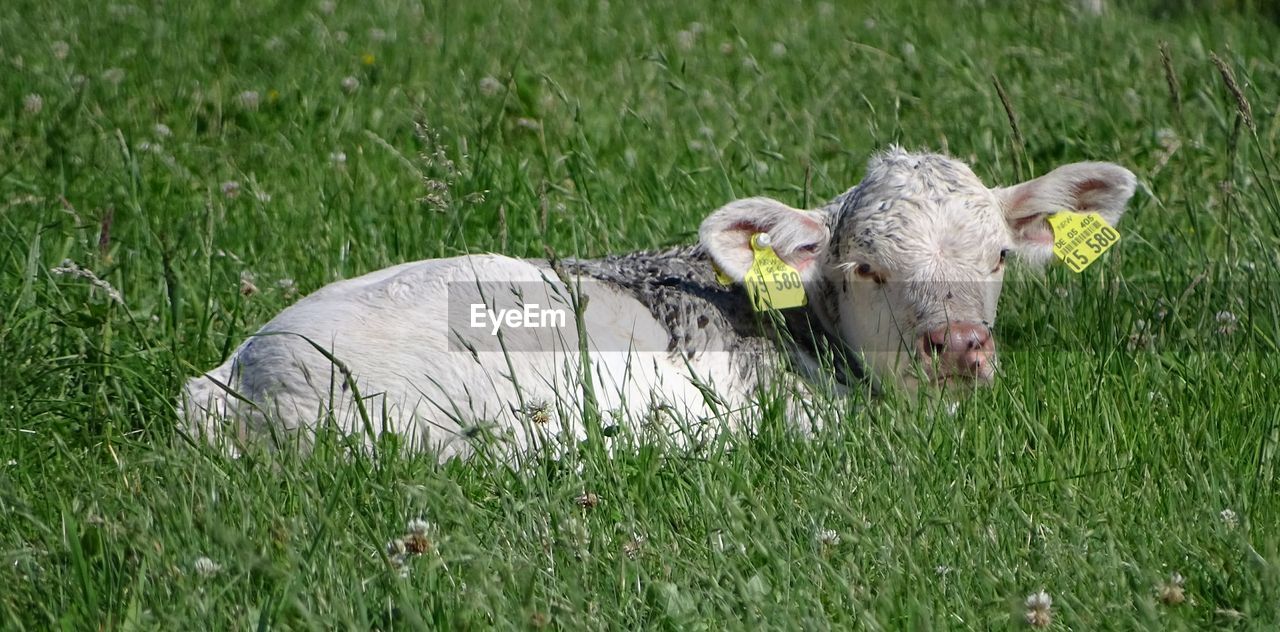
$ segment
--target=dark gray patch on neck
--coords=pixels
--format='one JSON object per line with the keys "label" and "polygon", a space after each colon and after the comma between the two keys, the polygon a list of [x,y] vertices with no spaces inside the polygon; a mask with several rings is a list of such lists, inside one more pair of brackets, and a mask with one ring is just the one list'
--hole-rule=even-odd
{"label": "dark gray patch on neck", "polygon": [[798,356],[792,366],[812,366],[821,361],[831,361],[837,370],[839,381],[858,381],[864,377],[861,367],[850,359],[836,339],[806,307],[781,311],[780,327],[775,326],[766,315],[755,312],[742,288],[737,285],[725,286],[718,282],[710,257],[699,245],[659,251],[645,251],[590,260],[565,260],[559,263],[565,272],[585,276],[611,284],[635,296],[669,333],[668,351],[692,359],[705,350],[734,352],[739,377],[750,378],[762,367],[774,364],[782,355]]}

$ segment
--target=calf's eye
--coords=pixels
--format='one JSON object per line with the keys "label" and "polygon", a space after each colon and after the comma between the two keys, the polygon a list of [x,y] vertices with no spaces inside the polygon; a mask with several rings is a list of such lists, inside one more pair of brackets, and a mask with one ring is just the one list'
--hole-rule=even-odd
{"label": "calf's eye", "polygon": [[1005,264],[1009,252],[1008,248],[1000,250],[998,262],[994,269],[993,268],[993,273],[999,271]]}
{"label": "calf's eye", "polygon": [[869,263],[860,263],[854,268],[854,272],[861,278],[874,281],[878,284],[882,284],[885,280],[883,276],[875,271]]}

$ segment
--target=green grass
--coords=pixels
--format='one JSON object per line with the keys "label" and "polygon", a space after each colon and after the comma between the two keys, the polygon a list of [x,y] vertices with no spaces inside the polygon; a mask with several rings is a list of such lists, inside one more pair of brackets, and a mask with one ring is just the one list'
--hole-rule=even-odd
{"label": "green grass", "polygon": [[[1022,600],[1044,588],[1058,628],[1273,628],[1280,624],[1280,502],[1277,498],[1280,169],[1280,26],[1241,3],[1144,2],[1089,18],[1060,3],[981,2],[865,3],[872,9],[802,3],[459,2],[343,3],[330,15],[312,2],[10,2],[0,5],[0,461],[0,628],[19,629],[397,628],[401,627],[980,628],[1024,626]],[[228,459],[178,437],[172,405],[183,379],[220,362],[241,339],[297,297],[331,281],[403,261],[473,252],[598,255],[693,241],[699,219],[735,196],[769,194],[797,206],[814,205],[859,181],[868,154],[893,143],[957,155],[990,184],[1016,182],[1070,160],[1111,160],[1132,168],[1142,181],[1115,250],[1085,272],[1016,273],[1006,288],[998,330],[1008,369],[997,387],[966,398],[954,415],[889,400],[853,404],[834,429],[806,442],[780,431],[775,413],[758,435],[684,452],[625,439],[613,458],[590,445],[558,462],[536,458],[519,471],[480,461],[440,465],[385,442],[377,459],[345,456],[340,438],[322,440],[314,454]],[[403,579],[381,552],[417,516],[432,521],[434,551],[411,559]],[[1243,125],[1210,52],[1229,63],[1251,104],[1256,130]],[[68,258],[121,291],[119,304],[84,279],[51,272]],[[1156,589],[1175,572],[1185,576],[1185,603],[1163,604]],[[1016,143],[992,78],[998,76],[1017,115],[1023,144]],[[1180,90],[1175,109],[1160,60],[1166,41]],[[1217,332],[1222,311],[1239,318],[1232,332]],[[448,183],[430,204],[424,179]],[[195,570],[202,556],[221,567],[208,577]],[[586,490],[600,498],[591,510],[574,501]],[[818,543],[816,530],[835,530],[839,543]],[[242,274],[260,290],[242,295]]]}

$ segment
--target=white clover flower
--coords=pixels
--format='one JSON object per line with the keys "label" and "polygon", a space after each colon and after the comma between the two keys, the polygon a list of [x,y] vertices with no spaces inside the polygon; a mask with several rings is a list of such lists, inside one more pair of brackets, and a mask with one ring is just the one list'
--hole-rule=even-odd
{"label": "white clover flower", "polygon": [[228,198],[235,198],[240,194],[241,188],[240,183],[236,181],[225,181],[220,185],[220,189],[223,195]]}
{"label": "white clover flower", "polygon": [[340,168],[345,166],[347,159],[345,152],[339,151],[329,153],[329,159],[331,163]]}
{"label": "white clover flower", "polygon": [[835,8],[832,2],[820,2],[817,6],[817,14],[821,17],[827,18],[834,15]]}
{"label": "white clover flower", "polygon": [[38,114],[42,111],[44,103],[42,97],[38,94],[27,94],[23,99],[23,108],[26,113],[32,115]]}
{"label": "white clover flower", "polygon": [[742,58],[742,65],[744,69],[749,70],[755,71],[759,70],[759,65],[756,59],[752,55],[748,55]]}
{"label": "white clover flower", "polygon": [[903,57],[908,58],[914,58],[916,54],[916,49],[913,43],[909,42],[905,42],[900,46]]}
{"label": "white clover flower", "polygon": [[1027,610],[1025,614],[1025,619],[1028,624],[1036,628],[1043,628],[1048,626],[1052,621],[1052,614],[1051,609],[1052,603],[1052,599],[1043,589],[1037,593],[1033,593],[1026,598],[1025,603]]}
{"label": "white clover flower", "polygon": [[240,283],[239,290],[242,295],[246,297],[250,297],[258,293],[258,289],[254,282],[254,276],[252,272],[245,270],[240,273]]}
{"label": "white clover flower", "polygon": [[374,42],[381,42],[387,40],[388,36],[386,31],[380,28],[371,28],[368,32],[369,39]]}
{"label": "white clover flower", "polygon": [[385,549],[388,557],[395,558],[398,556],[403,556],[407,553],[407,548],[404,542],[403,538],[396,538],[387,542]]}
{"label": "white clover flower", "polygon": [[349,34],[344,30],[339,30],[334,33],[334,38],[337,43],[341,44],[345,44],[349,39]]}
{"label": "white clover flower", "polygon": [[487,96],[494,96],[498,94],[502,91],[503,85],[499,80],[492,76],[486,76],[478,81],[478,88],[482,95]]}
{"label": "white clover flower", "polygon": [[523,129],[536,132],[542,130],[542,123],[535,119],[526,117],[520,117],[515,121],[516,126]]}
{"label": "white clover flower", "polygon": [[592,509],[598,506],[600,502],[600,499],[598,495],[588,491],[583,493],[575,498],[575,504],[584,509]]}
{"label": "white clover flower", "polygon": [[873,18],[868,17],[864,20],[863,25],[865,29],[872,30],[877,27],[877,21]]}
{"label": "white clover flower", "polygon": [[696,35],[694,32],[687,30],[681,30],[676,33],[676,42],[679,49],[687,51],[693,49],[696,43]]}
{"label": "white clover flower", "polygon": [[1177,605],[1183,603],[1186,599],[1184,584],[1186,579],[1179,573],[1174,572],[1171,576],[1168,582],[1158,586],[1157,591],[1160,600],[1167,605]]}
{"label": "white clover flower", "polygon": [[1219,516],[1222,522],[1229,528],[1233,529],[1238,526],[1239,522],[1237,514],[1231,508],[1226,508],[1219,513]]}
{"label": "white clover flower", "polygon": [[719,51],[724,55],[730,55],[734,52],[735,48],[734,44],[730,41],[723,41],[719,47]]}
{"label": "white clover flower", "polygon": [[60,40],[51,43],[50,47],[54,57],[59,60],[64,60],[70,55],[70,46],[67,42]]}
{"label": "white clover flower", "polygon": [[694,21],[688,24],[688,31],[696,35],[705,32],[705,27],[702,23],[697,21]]}
{"label": "white clover flower", "polygon": [[623,544],[622,550],[629,559],[634,560],[638,558],[647,539],[644,535],[638,534],[633,534],[630,540]]}
{"label": "white clover flower", "polygon": [[201,556],[194,560],[193,567],[197,574],[203,577],[210,577],[219,573],[222,569],[221,565],[207,557]]}
{"label": "white clover flower", "polygon": [[624,160],[629,167],[635,167],[637,160],[637,152],[632,148],[629,147],[624,150]]}
{"label": "white clover flower", "polygon": [[426,534],[434,529],[433,525],[427,520],[420,518],[408,520],[406,528],[407,532],[411,534],[422,535]]}
{"label": "white clover flower", "polygon": [[336,9],[336,4],[335,0],[324,0],[318,4],[319,11],[326,15],[332,15]]}
{"label": "white clover flower", "polygon": [[341,81],[341,86],[343,90],[349,94],[355,92],[360,86],[359,80],[353,76],[346,76]]}
{"label": "white clover flower", "polygon": [[835,530],[823,528],[817,528],[814,533],[814,538],[821,546],[833,547],[839,545],[841,541],[839,534]]}
{"label": "white clover flower", "polygon": [[272,52],[278,52],[284,48],[284,40],[278,36],[271,36],[264,44],[265,49]]}
{"label": "white clover flower", "polygon": [[260,94],[256,91],[248,90],[240,93],[237,97],[240,106],[247,110],[253,111],[258,109],[260,102]]}
{"label": "white clover flower", "polygon": [[771,46],[770,51],[771,55],[776,58],[780,58],[785,57],[788,51],[786,46],[783,42],[775,41]]}
{"label": "white clover flower", "polygon": [[1229,311],[1224,310],[1216,313],[1215,321],[1219,324],[1215,332],[1220,335],[1229,335],[1235,332],[1238,319],[1236,315]]}
{"label": "white clover flower", "polygon": [[154,133],[159,137],[163,138],[171,136],[172,132],[170,128],[166,125],[162,123],[156,123],[153,128]]}
{"label": "white clover flower", "polygon": [[101,78],[114,86],[119,84],[125,79],[125,71],[120,68],[111,68],[106,70],[102,73]]}

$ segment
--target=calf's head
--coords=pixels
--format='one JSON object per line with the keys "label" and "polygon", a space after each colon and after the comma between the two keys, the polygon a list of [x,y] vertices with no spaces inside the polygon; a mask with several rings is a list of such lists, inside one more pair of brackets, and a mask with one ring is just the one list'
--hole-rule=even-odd
{"label": "calf's head", "polygon": [[752,265],[751,236],[765,232],[778,255],[801,273],[813,312],[869,367],[875,379],[912,387],[919,383],[992,382],[997,368],[996,346],[992,334],[1006,261],[1012,254],[1039,266],[1052,258],[1053,233],[1046,218],[1060,211],[1098,212],[1113,226],[1119,222],[1137,182],[1132,172],[1111,163],[1085,162],[1062,166],[1041,177],[1009,187],[987,188],[965,164],[941,155],[909,153],[895,148],[870,160],[865,180],[821,210],[798,210],[766,197],[738,200],[714,212],[700,225],[700,243],[724,273],[741,282]]}

